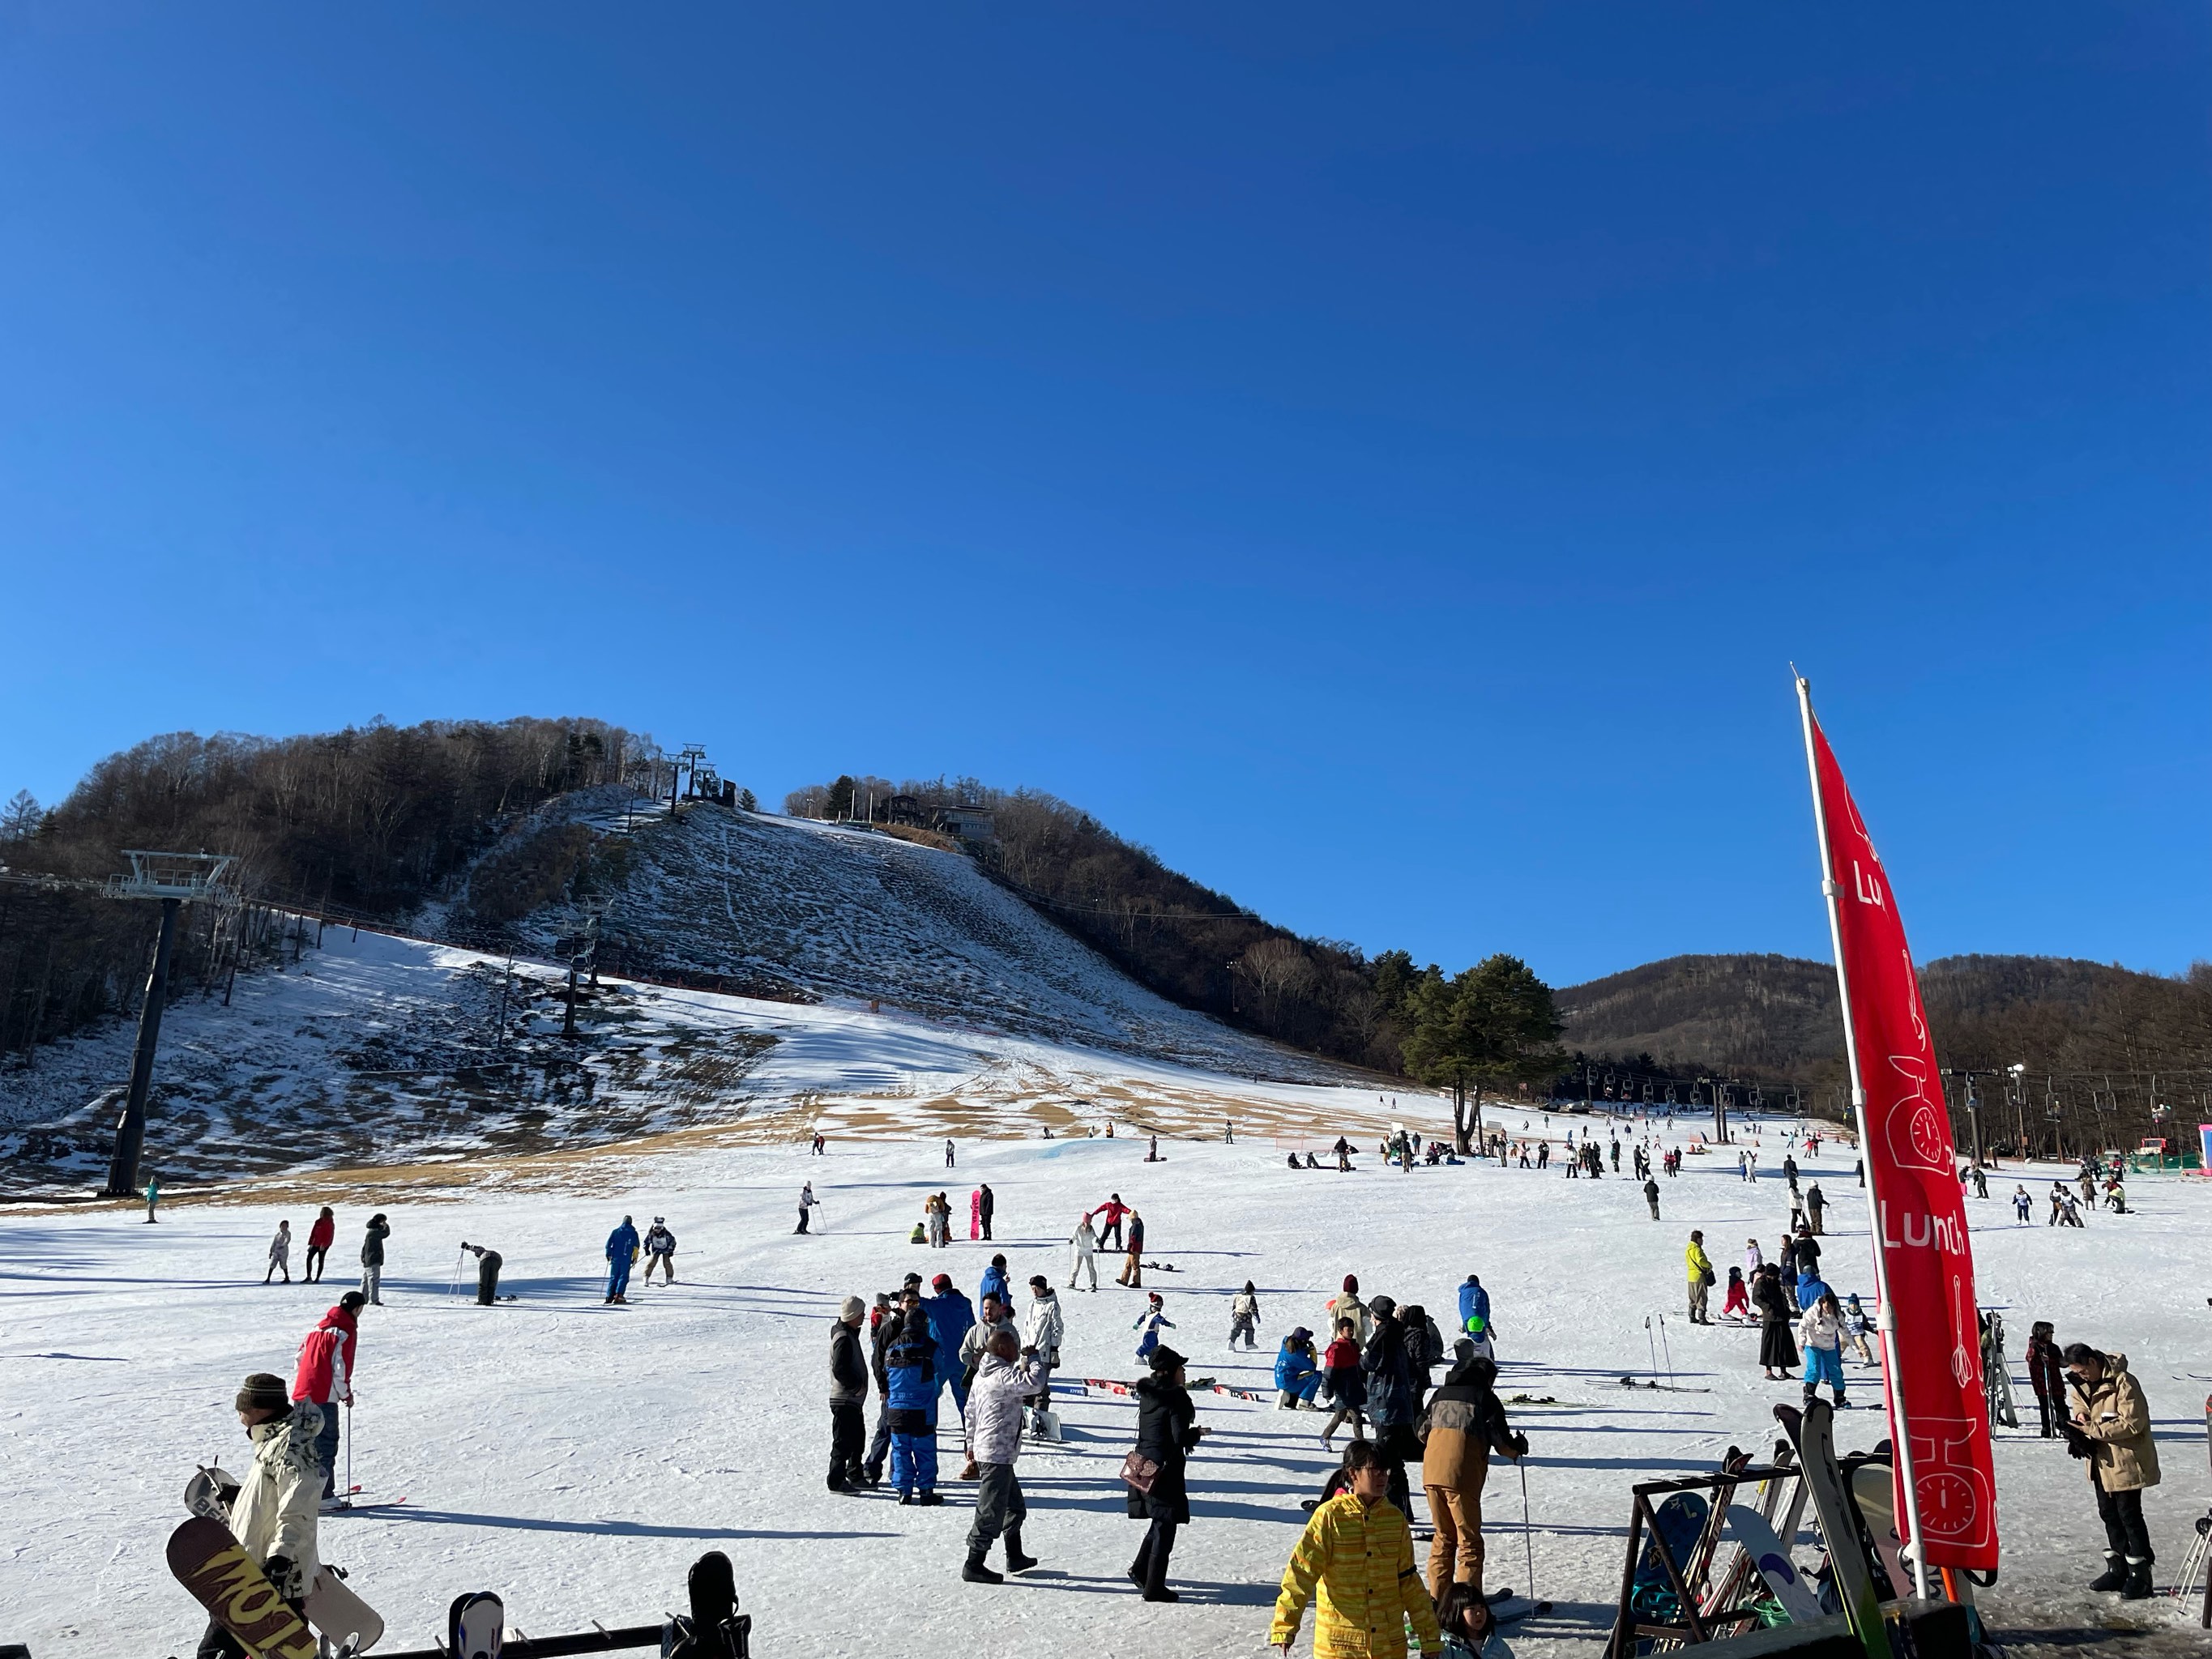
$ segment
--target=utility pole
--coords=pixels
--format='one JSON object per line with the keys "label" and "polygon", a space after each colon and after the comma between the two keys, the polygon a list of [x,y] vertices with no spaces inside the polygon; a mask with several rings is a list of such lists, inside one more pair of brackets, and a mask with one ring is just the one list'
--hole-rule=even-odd
{"label": "utility pole", "polygon": [[1984,1164],[1983,1143],[1979,1115],[1981,1102],[1975,1090],[1975,1081],[1978,1078],[1999,1075],[1996,1071],[1965,1069],[1949,1069],[1945,1074],[1962,1080],[1962,1103],[1969,1119],[1972,1166],[1978,1167]]}

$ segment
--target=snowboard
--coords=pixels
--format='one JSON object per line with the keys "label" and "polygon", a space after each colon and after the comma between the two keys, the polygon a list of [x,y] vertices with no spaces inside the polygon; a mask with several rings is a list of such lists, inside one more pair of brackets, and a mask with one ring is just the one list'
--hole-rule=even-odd
{"label": "snowboard", "polygon": [[385,1621],[345,1582],[343,1573],[325,1564],[306,1600],[305,1609],[309,1624],[341,1650],[356,1655],[373,1646],[384,1635]]}
{"label": "snowboard", "polygon": [[1900,1540],[1894,1525],[1894,1477],[1890,1464],[1869,1462],[1859,1463],[1850,1474],[1850,1494],[1891,1589],[1890,1600],[1902,1595],[1911,1581],[1899,1553]]}
{"label": "snowboard", "polygon": [[228,1525],[228,1504],[240,1488],[240,1483],[218,1465],[200,1467],[185,1488],[184,1501],[188,1514]]}
{"label": "snowboard", "polygon": [[449,1609],[448,1628],[450,1659],[499,1659],[503,1636],[504,1610],[502,1600],[492,1592],[465,1593],[455,1598]]}
{"label": "snowboard", "polygon": [[1721,1471],[1725,1481],[1713,1493],[1708,1520],[1683,1573],[1684,1581],[1694,1595],[1703,1596],[1706,1592],[1709,1572],[1720,1540],[1725,1518],[1732,1504],[1741,1473],[1750,1465],[1750,1454],[1731,1444],[1723,1458]]}
{"label": "snowboard", "polygon": [[1805,1484],[1828,1555],[1832,1580],[1847,1620],[1866,1650],[1869,1659],[1891,1659],[1891,1650],[1866,1552],[1834,1453],[1832,1409],[1827,1401],[1814,1399],[1802,1411],[1785,1405],[1774,1407],[1774,1414],[1796,1448]]}
{"label": "snowboard", "polygon": [[1667,1498],[1654,1513],[1652,1529],[1646,1538],[1631,1585],[1629,1601],[1632,1615],[1671,1624],[1683,1621],[1685,1612],[1660,1551],[1676,1564],[1677,1571],[1690,1559],[1708,1519],[1711,1506],[1704,1496],[1695,1492],[1679,1492]]}
{"label": "snowboard", "polygon": [[672,1619],[664,1629],[662,1649],[666,1659],[748,1659],[751,1615],[738,1613],[733,1568],[726,1554],[718,1551],[705,1553],[692,1565],[688,1579],[690,1617]]}
{"label": "snowboard", "polygon": [[1726,1514],[1727,1530],[1751,1559],[1753,1565],[1792,1623],[1808,1623],[1822,1616],[1818,1597],[1798,1572],[1787,1551],[1766,1519],[1746,1504],[1730,1504]]}
{"label": "snowboard", "polygon": [[316,1659],[318,1645],[315,1635],[222,1522],[199,1515],[182,1522],[168,1538],[166,1554],[172,1573],[218,1623],[258,1659]]}

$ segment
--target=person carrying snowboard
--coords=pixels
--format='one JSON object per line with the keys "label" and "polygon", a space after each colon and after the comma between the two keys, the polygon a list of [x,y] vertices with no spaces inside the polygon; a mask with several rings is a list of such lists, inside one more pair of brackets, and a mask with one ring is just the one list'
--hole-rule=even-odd
{"label": "person carrying snowboard", "polygon": [[268,1267],[264,1276],[264,1286],[271,1282],[276,1273],[281,1269],[284,1276],[283,1282],[289,1285],[291,1282],[289,1268],[289,1260],[292,1239],[289,1219],[281,1220],[268,1249]]}
{"label": "person carrying snowboard", "polygon": [[610,1265],[605,1304],[626,1304],[626,1291],[630,1273],[640,1249],[640,1239],[631,1217],[626,1214],[618,1227],[611,1233],[605,1249],[605,1258]]}
{"label": "person carrying snowboard", "polygon": [[1027,1510],[1014,1468],[1022,1443],[1024,1401],[1043,1386],[1045,1361],[1034,1348],[1024,1349],[1013,1335],[997,1331],[989,1339],[963,1416],[964,1444],[979,1483],[962,1578],[969,1583],[997,1583],[1003,1576],[988,1569],[985,1559],[994,1541],[1004,1535],[1007,1573],[1019,1574],[1038,1565],[1023,1549],[1021,1534]]}
{"label": "person carrying snowboard", "polygon": [[351,1408],[358,1340],[358,1315],[365,1302],[358,1291],[349,1291],[326,1313],[301,1344],[290,1397],[292,1402],[313,1406],[318,1413],[313,1443],[322,1470],[321,1497],[337,1498],[336,1481],[340,1432],[340,1407]]}
{"label": "person carrying snowboard", "polygon": [[384,1212],[376,1212],[367,1224],[360,1257],[363,1270],[360,1289],[368,1305],[380,1305],[380,1278],[386,1257],[386,1243],[392,1229]]}
{"label": "person carrying snowboard", "polygon": [[[233,1537],[296,1612],[301,1609],[320,1571],[317,1537],[317,1492],[322,1473],[314,1448],[323,1414],[313,1402],[289,1401],[282,1377],[259,1371],[247,1376],[234,1399],[234,1408],[253,1448],[251,1467],[238,1485],[221,1488],[223,1518]],[[246,1649],[219,1623],[211,1620],[198,1650],[202,1659],[246,1659]]]}
{"label": "person carrying snowboard", "polygon": [[304,1273],[304,1282],[319,1282],[323,1275],[328,1251],[335,1238],[336,1227],[334,1213],[331,1206],[322,1206],[307,1237]]}
{"label": "person carrying snowboard", "polygon": [[1091,1215],[1086,1212],[1080,1218],[1071,1240],[1071,1274],[1067,1288],[1073,1291],[1079,1278],[1087,1273],[1090,1279],[1089,1290],[1095,1292],[1097,1288],[1097,1273],[1094,1259],[1098,1240],[1091,1224]]}
{"label": "person carrying snowboard", "polygon": [[644,1281],[649,1285],[656,1265],[663,1271],[665,1284],[674,1284],[673,1260],[677,1247],[677,1238],[665,1224],[664,1218],[656,1216],[643,1240],[643,1248],[646,1261]]}
{"label": "person carrying snowboard", "polygon": [[1256,1348],[1255,1328],[1260,1317],[1260,1308],[1254,1282],[1248,1279],[1232,1299],[1229,1344],[1233,1351],[1239,1334],[1243,1336],[1248,1352]]}
{"label": "person carrying snowboard", "polygon": [[1328,1659],[1402,1659],[1407,1650],[1404,1626],[1410,1620],[1419,1648],[1425,1654],[1439,1654],[1443,1644],[1433,1605],[1416,1570],[1407,1517],[1387,1498],[1389,1468],[1373,1443],[1356,1440],[1343,1454],[1344,1490],[1316,1508],[1285,1568],[1268,1637],[1270,1646],[1288,1656],[1309,1604],[1317,1602],[1314,1651]]}

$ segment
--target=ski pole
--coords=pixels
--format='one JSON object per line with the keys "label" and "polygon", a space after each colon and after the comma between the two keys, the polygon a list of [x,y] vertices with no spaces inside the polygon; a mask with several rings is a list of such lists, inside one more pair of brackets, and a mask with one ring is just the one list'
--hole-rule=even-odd
{"label": "ski pole", "polygon": [[1662,1312],[1658,1316],[1659,1333],[1662,1352],[1665,1358],[1668,1383],[1670,1389],[1674,1387],[1674,1376],[1671,1361],[1671,1348],[1666,1339],[1664,1316]]}
{"label": "ski pole", "polygon": [[1525,1457],[1516,1460],[1523,1501],[1524,1523],[1524,1548],[1528,1581],[1528,1593],[1533,1604],[1533,1611],[1538,1614],[1552,1611],[1552,1602],[1537,1598],[1533,1565],[1533,1528],[1531,1521],[1526,1476]]}
{"label": "ski pole", "polygon": [[1650,1316],[1647,1316],[1643,1322],[1647,1333],[1647,1346],[1650,1352],[1651,1372],[1656,1381],[1659,1370],[1656,1342],[1652,1334],[1652,1323]]}

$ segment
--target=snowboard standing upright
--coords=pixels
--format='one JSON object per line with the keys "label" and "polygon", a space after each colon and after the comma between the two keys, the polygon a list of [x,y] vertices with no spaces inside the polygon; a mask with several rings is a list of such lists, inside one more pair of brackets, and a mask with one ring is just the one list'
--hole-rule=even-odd
{"label": "snowboard standing upright", "polygon": [[504,1611],[502,1600],[492,1592],[465,1593],[455,1599],[449,1609],[449,1653],[453,1659],[499,1659],[503,1633]]}

